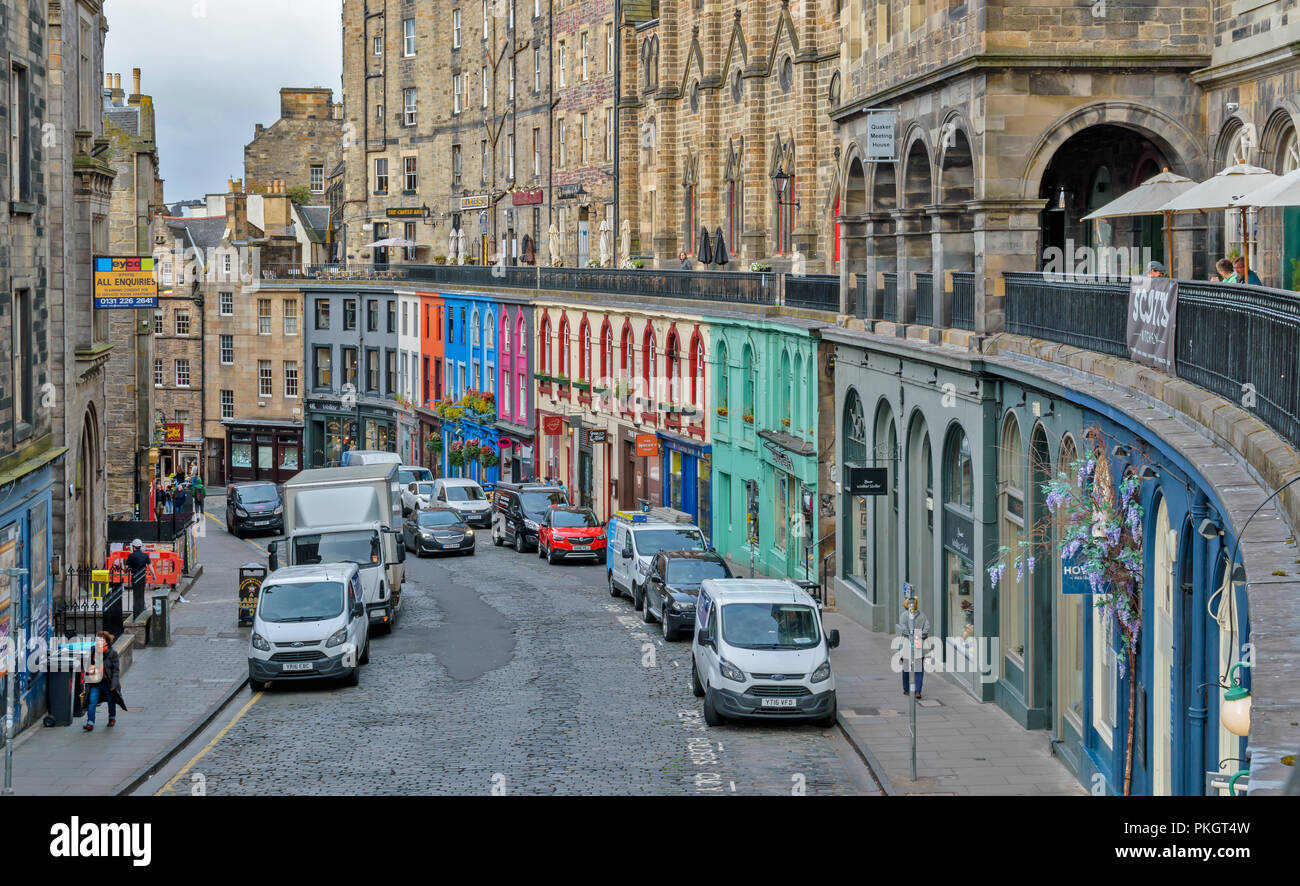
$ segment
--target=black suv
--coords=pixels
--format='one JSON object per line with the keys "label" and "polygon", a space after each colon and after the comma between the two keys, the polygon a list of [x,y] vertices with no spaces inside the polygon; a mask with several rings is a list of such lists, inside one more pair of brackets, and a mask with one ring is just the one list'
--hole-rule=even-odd
{"label": "black suv", "polygon": [[236,537],[242,537],[251,530],[270,530],[278,534],[283,531],[283,512],[280,491],[274,483],[256,482],[230,486],[227,491],[226,504],[226,525],[229,532]]}
{"label": "black suv", "polygon": [[714,578],[734,578],[733,573],[722,555],[711,549],[706,551],[662,551],[655,555],[651,562],[642,614],[644,622],[651,623],[656,616],[662,624],[664,640],[672,640],[679,630],[694,626],[697,597],[703,580]]}
{"label": "black suv", "polygon": [[517,552],[537,548],[539,527],[551,505],[568,505],[567,495],[560,488],[539,483],[499,483],[493,492],[493,516],[491,530],[493,545],[512,544]]}

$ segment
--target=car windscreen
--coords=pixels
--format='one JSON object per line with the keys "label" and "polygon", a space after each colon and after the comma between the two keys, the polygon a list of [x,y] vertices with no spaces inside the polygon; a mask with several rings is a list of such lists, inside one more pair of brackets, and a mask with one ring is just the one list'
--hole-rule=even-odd
{"label": "car windscreen", "polygon": [[668,560],[666,583],[672,586],[698,586],[704,579],[729,577],[727,568],[723,562],[710,559],[680,558]]}
{"label": "car windscreen", "polygon": [[264,503],[277,502],[279,498],[277,487],[270,485],[258,485],[260,486],[240,487],[239,496],[243,502],[260,504]]}
{"label": "car windscreen", "polygon": [[441,510],[419,512],[418,523],[419,527],[445,527],[458,525],[462,522],[460,516],[453,512]]}
{"label": "car windscreen", "polygon": [[344,599],[344,586],[339,582],[321,581],[284,584],[267,584],[261,588],[259,596],[259,613],[262,620],[268,622],[301,622],[334,619],[343,613]]}
{"label": "car windscreen", "polygon": [[325,534],[304,535],[294,539],[294,565],[308,565],[335,562],[351,562],[365,567],[379,562],[380,546],[378,533],[371,531],[353,531]]}
{"label": "car windscreen", "polygon": [[588,528],[600,525],[593,514],[589,511],[576,512],[556,509],[552,513],[552,527],[557,528]]}
{"label": "car windscreen", "polygon": [[521,492],[520,497],[522,507],[526,514],[533,515],[544,514],[549,507],[554,504],[559,505],[567,504],[564,494],[556,490],[551,492],[537,491]]}
{"label": "car windscreen", "polygon": [[757,649],[804,649],[816,647],[820,641],[820,636],[816,614],[812,608],[803,604],[787,603],[730,603],[721,608],[722,634],[727,644],[740,648]]}
{"label": "car windscreen", "polygon": [[485,495],[479,486],[455,486],[449,485],[444,487],[444,493],[447,501],[481,501],[485,499]]}
{"label": "car windscreen", "polygon": [[421,482],[416,484],[416,489],[415,494],[422,496],[431,497],[434,495],[434,484],[432,483]]}
{"label": "car windscreen", "polygon": [[706,546],[702,534],[696,529],[666,529],[643,529],[634,531],[637,551],[640,556],[652,556],[663,550],[680,551],[706,550]]}
{"label": "car windscreen", "polygon": [[434,479],[431,471],[424,468],[416,469],[399,469],[398,474],[398,480],[404,486],[412,482],[430,482]]}

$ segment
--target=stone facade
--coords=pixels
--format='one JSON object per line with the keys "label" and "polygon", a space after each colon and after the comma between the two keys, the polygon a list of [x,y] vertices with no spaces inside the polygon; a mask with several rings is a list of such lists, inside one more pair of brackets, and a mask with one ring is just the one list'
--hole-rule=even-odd
{"label": "stone facade", "polygon": [[711,241],[721,229],[730,269],[764,259],[788,268],[797,248],[808,271],[835,271],[838,251],[836,219],[840,190],[834,128],[828,114],[838,89],[835,61],[840,51],[839,23],[834,0],[814,0],[801,4],[699,3],[664,0],[657,3],[627,5],[622,25],[620,117],[620,215],[631,222],[633,252],[652,257],[659,267],[676,267],[679,250],[699,260],[700,232],[706,229]]}
{"label": "stone facade", "polygon": [[[1203,105],[1188,77],[1210,60],[1207,4],[1188,0],[1166,0],[1138,6],[1112,4],[1100,15],[1088,4],[1025,5],[989,0],[948,8],[891,0],[864,8],[847,6],[840,72],[844,95],[831,115],[840,126],[846,311],[870,312],[853,299],[859,279],[868,298],[878,292],[886,319],[939,326],[952,325],[953,273],[973,275],[975,331],[996,331],[1003,323],[1002,272],[1039,269],[1052,246],[1138,243],[1163,257],[1159,223],[1125,220],[1094,229],[1081,216],[1165,168],[1200,180],[1211,172],[1201,140]],[[895,112],[895,162],[871,162],[867,142],[868,108]],[[1180,272],[1199,274],[1192,261],[1204,224],[1188,218],[1175,228],[1174,249]],[[1062,46],[1087,45],[1063,67]]]}
{"label": "stone facade", "polygon": [[272,181],[285,181],[289,189],[304,188],[313,194],[322,195],[313,202],[323,202],[329,175],[340,160],[343,134],[342,108],[333,101],[333,91],[327,89],[281,88],[280,93],[280,118],[268,128],[257,123],[254,138],[244,149],[244,177],[250,192],[265,192]]}
{"label": "stone facade", "polygon": [[[554,91],[551,71],[550,6],[526,0],[492,3],[451,0],[415,5],[394,0],[345,0],[343,7],[344,180],[342,198],[342,258],[355,262],[401,262],[408,256],[395,250],[374,254],[363,245],[388,236],[410,239],[425,246],[409,259],[425,263],[450,252],[449,232],[464,227],[466,255],[479,261],[499,253],[503,239],[508,262],[522,261],[538,253],[534,243],[544,235],[552,215],[551,142]],[[428,218],[389,219],[386,210],[428,206]],[[543,190],[542,202],[514,204],[513,192]],[[406,38],[407,21],[412,22],[410,46]],[[407,89],[415,104],[408,115]],[[514,172],[509,169],[513,144]]]}
{"label": "stone facade", "polygon": [[[115,345],[107,366],[107,444],[110,452],[120,455],[133,452],[135,471],[109,471],[107,479],[108,513],[131,513],[137,505],[146,505],[149,484],[148,457],[153,438],[152,311],[111,311],[108,321],[109,338]],[[119,74],[108,74],[103,92],[105,134],[110,144],[110,162],[116,172],[109,216],[109,253],[114,256],[141,256],[151,254],[150,229],[154,214],[164,211],[152,98],[140,93],[140,69],[134,69],[134,89],[128,104]]]}
{"label": "stone facade", "polygon": [[56,445],[68,447],[68,456],[54,468],[57,493],[53,501],[53,549],[67,565],[101,566],[106,555],[106,364],[114,344],[109,340],[107,312],[93,310],[92,257],[109,250],[108,223],[114,169],[103,159],[109,145],[103,135],[101,85],[103,81],[103,43],[108,24],[99,0],[49,3],[45,14],[48,61],[46,120],[59,135],[48,157],[49,303],[51,355],[50,371],[58,396],[52,422]]}

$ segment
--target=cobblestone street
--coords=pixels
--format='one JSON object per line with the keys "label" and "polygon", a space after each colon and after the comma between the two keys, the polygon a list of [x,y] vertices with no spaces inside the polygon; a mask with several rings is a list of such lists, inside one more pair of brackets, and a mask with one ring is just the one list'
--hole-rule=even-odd
{"label": "cobblestone street", "polygon": [[328,684],[295,684],[237,697],[203,735],[138,793],[191,794],[198,783],[210,795],[349,794],[712,794],[857,794],[878,792],[871,775],[838,731],[793,724],[704,727],[700,703],[689,692],[690,643],[662,641],[658,625],[646,625],[627,599],[608,596],[604,566],[547,565],[534,556],[491,546],[488,531],[480,531],[478,552],[472,557],[408,559],[404,614],[392,636],[374,635],[371,660],[355,690]]}

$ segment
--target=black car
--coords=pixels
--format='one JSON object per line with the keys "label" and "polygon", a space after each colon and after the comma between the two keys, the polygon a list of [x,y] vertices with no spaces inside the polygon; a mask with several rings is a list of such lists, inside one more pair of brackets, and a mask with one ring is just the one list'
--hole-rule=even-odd
{"label": "black car", "polygon": [[249,531],[271,531],[277,534],[282,532],[284,526],[282,500],[278,487],[271,483],[260,482],[234,485],[227,490],[225,519],[228,531],[236,537],[244,537]]}
{"label": "black car", "polygon": [[493,495],[492,541],[495,545],[512,544],[518,552],[537,548],[540,525],[552,505],[567,505],[568,501],[564,491],[556,487],[538,483],[503,483],[496,486]]}
{"label": "black car", "polygon": [[714,578],[733,578],[733,574],[725,559],[714,550],[698,551],[660,551],[651,561],[643,612],[643,621],[650,624],[656,616],[662,624],[664,640],[672,640],[679,630],[694,626],[697,597],[703,580]]}
{"label": "black car", "polygon": [[475,533],[456,511],[449,508],[436,507],[413,511],[403,523],[403,540],[407,550],[415,552],[418,557],[428,553],[466,553],[473,555],[475,551]]}

